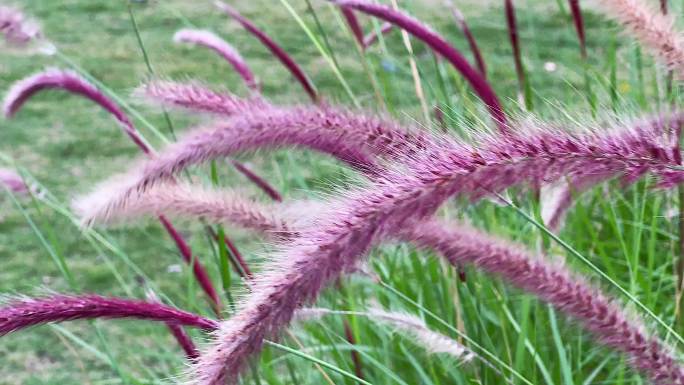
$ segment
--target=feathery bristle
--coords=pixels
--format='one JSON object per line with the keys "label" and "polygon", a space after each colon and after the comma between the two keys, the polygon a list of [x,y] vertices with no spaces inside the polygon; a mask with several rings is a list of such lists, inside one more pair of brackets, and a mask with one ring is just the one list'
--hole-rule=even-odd
{"label": "feathery bristle", "polygon": [[173,38],[174,42],[181,43],[186,43],[203,46],[214,51],[223,57],[235,70],[241,77],[245,83],[250,89],[258,91],[259,87],[257,82],[253,73],[241,55],[234,47],[211,31],[192,29],[183,29],[176,32]]}

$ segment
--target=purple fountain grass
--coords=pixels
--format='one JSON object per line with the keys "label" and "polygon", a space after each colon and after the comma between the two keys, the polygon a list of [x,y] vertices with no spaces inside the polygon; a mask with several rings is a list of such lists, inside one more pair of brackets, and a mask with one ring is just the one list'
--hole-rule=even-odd
{"label": "purple fountain grass", "polygon": [[353,10],[347,7],[340,7],[341,12],[345,19],[354,37],[359,45],[363,48],[364,42],[364,34],[359,22]]}
{"label": "purple fountain grass", "polygon": [[684,41],[679,32],[674,29],[674,22],[671,17],[654,10],[645,2],[638,0],[602,0],[599,5],[606,15],[614,19],[623,26],[628,33],[645,47],[657,58],[666,65],[680,78],[684,78]]}
{"label": "purple fountain grass", "polygon": [[663,15],[667,15],[668,13],[668,0],[660,0],[660,8],[661,12]]}
{"label": "purple fountain grass", "polygon": [[177,143],[171,145],[155,159],[138,165],[125,175],[103,184],[83,200],[94,212],[99,210],[108,211],[125,204],[125,200],[157,183],[171,178],[186,167],[220,157],[233,155],[238,152],[266,148],[278,148],[288,146],[309,148],[331,155],[373,176],[379,176],[384,168],[375,161],[379,158],[398,159],[419,152],[428,152],[435,140],[428,133],[406,129],[391,121],[328,107],[296,107],[292,108],[276,108],[252,114],[246,113],[216,127],[193,132]]}
{"label": "purple fountain grass", "polygon": [[24,46],[30,43],[31,41],[41,37],[41,30],[37,22],[26,17],[19,9],[7,6],[0,5],[0,35],[3,35],[6,42],[12,46]]}
{"label": "purple fountain grass", "polygon": [[346,6],[382,19],[396,25],[424,42],[440,55],[449,61],[456,69],[470,84],[475,92],[482,100],[488,108],[494,121],[502,132],[508,132],[507,118],[495,92],[483,76],[468,63],[459,51],[450,44],[441,36],[416,19],[403,12],[395,10],[388,6],[371,2],[366,0],[327,0],[342,6]]}
{"label": "purple fountain grass", "polygon": [[[130,120],[117,104],[110,99],[91,84],[74,72],[52,69],[35,74],[14,84],[4,100],[3,109],[5,116],[11,117],[20,109],[29,98],[38,92],[48,89],[59,89],[82,96],[99,105],[115,117],[124,131],[143,152],[150,158],[155,153],[139,134]],[[177,246],[184,260],[188,263],[192,263],[193,268],[200,285],[207,295],[215,312],[220,315],[220,300],[203,266],[192,254],[190,247],[182,236],[164,216],[160,214],[158,218]]]}
{"label": "purple fountain grass", "polygon": [[586,44],[585,30],[583,18],[579,0],[568,0],[574,25],[578,38],[580,46],[580,50],[582,58],[585,59],[587,58]]}
{"label": "purple fountain grass", "polygon": [[385,22],[379,27],[379,33],[378,35],[378,31],[374,29],[363,37],[363,43],[362,45],[364,50],[366,50],[373,45],[379,40],[379,34],[383,36],[389,33],[393,28],[393,24]]}
{"label": "purple fountain grass", "polygon": [[313,319],[319,318],[326,315],[346,315],[363,316],[375,322],[388,325],[394,328],[394,330],[403,336],[407,337],[431,354],[445,353],[456,358],[461,362],[469,362],[475,357],[474,353],[457,341],[448,336],[434,331],[429,328],[422,319],[406,313],[393,311],[387,311],[376,307],[372,307],[364,311],[339,311],[323,308],[305,308],[298,311],[296,315],[297,320],[307,321]]}
{"label": "purple fountain grass", "polygon": [[60,69],[48,69],[28,77],[15,83],[8,92],[3,103],[3,113],[8,118],[12,117],[24,104],[30,97],[39,92],[48,89],[58,89],[79,95],[88,99],[99,105],[115,117],[127,135],[147,154],[151,154],[151,149],[134,128],[131,122],[121,109],[94,86],[74,72]]}
{"label": "purple fountain grass", "polygon": [[213,114],[231,116],[247,111],[253,111],[268,108],[270,104],[260,97],[246,99],[240,98],[230,93],[213,91],[197,82],[188,82],[184,83],[156,80],[145,83],[134,91],[134,95],[141,100],[167,107],[181,108],[199,112],[205,112]]}
{"label": "purple fountain grass", "polygon": [[452,4],[450,4],[454,18],[459,28],[467,39],[470,48],[474,58],[477,66],[483,78],[487,78],[486,71],[486,65],[476,40],[469,27],[463,15],[458,8],[457,8]]}
{"label": "purple fountain grass", "polygon": [[674,356],[671,349],[654,336],[648,334],[645,327],[631,315],[626,313],[623,305],[611,300],[605,295],[579,277],[560,265],[555,266],[542,259],[535,259],[520,248],[495,239],[488,235],[462,226],[454,226],[448,227],[436,222],[428,222],[414,228],[410,237],[419,245],[436,250],[453,264],[470,263],[490,273],[499,275],[509,282],[551,304],[558,310],[571,317],[596,336],[601,343],[627,355],[631,366],[649,377],[654,383],[663,385],[684,384],[684,369]]}
{"label": "purple fountain grass", "polygon": [[81,295],[77,296],[65,295],[52,295],[42,298],[30,298],[13,300],[0,308],[0,335],[4,335],[9,333],[40,324],[61,322],[81,319],[112,318],[133,318],[163,322],[171,324],[194,327],[209,331],[216,329],[217,322],[198,315],[161,304],[142,301],[91,295]]}
{"label": "purple fountain grass", "polygon": [[512,0],[504,0],[507,25],[509,38],[513,52],[514,62],[517,79],[518,79],[519,91],[521,95],[524,93],[526,79],[525,77],[525,73],[522,61],[517,23],[515,12],[515,8]]}
{"label": "purple fountain grass", "polygon": [[13,170],[6,168],[0,167],[0,185],[3,185],[13,193],[18,194],[27,194],[30,190],[22,177],[17,173]]}
{"label": "purple fountain grass", "polygon": [[235,9],[231,6],[220,1],[215,1],[215,5],[243,26],[249,32],[262,42],[272,53],[291,73],[298,81],[308,95],[314,102],[318,102],[319,98],[314,86],[301,68],[288,53],[264,32],[260,29],[252,22],[243,16]]}
{"label": "purple fountain grass", "polygon": [[133,199],[129,200],[126,205],[114,211],[90,213],[88,207],[76,207],[76,211],[84,221],[90,224],[97,223],[113,223],[150,215],[155,216],[162,212],[171,215],[188,218],[204,218],[212,222],[223,223],[257,231],[261,233],[271,233],[275,236],[291,236],[284,220],[271,213],[276,209],[271,206],[266,206],[245,198],[234,192],[205,189],[185,183],[174,183],[158,185]]}
{"label": "purple fountain grass", "polygon": [[222,324],[214,344],[200,358],[194,372],[193,384],[214,385],[237,375],[248,356],[258,350],[264,338],[275,334],[288,323],[297,307],[314,299],[326,283],[334,281],[343,273],[354,268],[369,248],[383,239],[411,228],[424,218],[431,216],[445,201],[456,194],[476,198],[501,191],[513,185],[547,183],[566,177],[598,173],[622,175],[627,183],[649,171],[659,178],[661,187],[672,187],[684,178],[684,171],[678,170],[679,149],[673,149],[672,132],[659,136],[647,129],[636,129],[605,133],[565,133],[545,127],[539,130],[502,136],[482,137],[479,142],[487,144],[480,149],[458,143],[447,145],[442,153],[416,159],[409,173],[404,167],[363,189],[347,193],[347,198],[335,204],[331,213],[318,218],[316,226],[288,244],[273,264],[252,284],[252,294],[237,314]]}
{"label": "purple fountain grass", "polygon": [[228,62],[242,78],[248,88],[258,92],[259,86],[253,73],[241,55],[234,47],[211,31],[192,29],[181,29],[175,33],[173,40],[178,43],[188,43],[203,46],[216,52]]}

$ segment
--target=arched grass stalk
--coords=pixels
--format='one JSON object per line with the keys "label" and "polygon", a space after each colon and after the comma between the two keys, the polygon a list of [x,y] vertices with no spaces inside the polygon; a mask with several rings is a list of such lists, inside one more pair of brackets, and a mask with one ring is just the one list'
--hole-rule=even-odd
{"label": "arched grass stalk", "polygon": [[319,98],[314,86],[301,68],[287,52],[264,32],[260,29],[252,22],[243,16],[235,9],[227,4],[220,1],[215,1],[215,5],[240,24],[249,32],[257,38],[264,46],[268,48],[275,57],[290,71],[313,101],[317,102]]}
{"label": "arched grass stalk", "polygon": [[[129,119],[119,106],[87,81],[74,72],[53,69],[35,74],[18,82],[10,89],[3,103],[3,111],[6,117],[12,117],[24,104],[30,97],[39,92],[48,89],[59,89],[85,97],[99,105],[115,117],[124,131],[141,150],[148,156],[154,156],[154,151],[139,134]],[[220,299],[203,266],[193,255],[189,246],[182,236],[164,216],[160,215],[159,220],[174,241],[186,263],[191,264],[198,282],[207,296],[215,312],[220,315]]]}
{"label": "arched grass stalk", "polygon": [[509,132],[506,116],[496,94],[490,85],[479,72],[470,66],[461,53],[457,50],[442,37],[421,22],[405,13],[395,10],[390,7],[365,0],[328,0],[341,6],[347,6],[357,10],[374,16],[396,25],[424,42],[440,55],[450,62],[457,70],[470,84],[475,92],[482,100],[488,108],[493,120],[502,132]]}
{"label": "arched grass stalk", "polygon": [[248,87],[254,91],[258,91],[259,87],[254,74],[238,51],[234,47],[211,31],[191,29],[183,29],[176,32],[172,40],[178,43],[186,43],[203,46],[216,52],[230,64],[240,76]]}

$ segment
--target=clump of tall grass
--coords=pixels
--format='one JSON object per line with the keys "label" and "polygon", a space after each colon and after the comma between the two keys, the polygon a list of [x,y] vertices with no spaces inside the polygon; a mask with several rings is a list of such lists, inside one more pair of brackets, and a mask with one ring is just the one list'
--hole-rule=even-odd
{"label": "clump of tall grass", "polygon": [[[572,131],[544,121],[509,118],[487,78],[484,62],[470,31],[459,13],[454,14],[470,45],[477,64],[474,68],[445,38],[405,12],[365,0],[331,0],[339,5],[358,45],[368,47],[355,12],[367,13],[410,33],[448,61],[463,76],[488,109],[495,129],[466,139],[440,134],[375,114],[325,104],[304,71],[276,42],[233,8],[220,2],[216,4],[257,38],[288,68],[316,105],[279,106],[258,94],[256,78],[237,51],[217,36],[206,31],[180,30],[174,40],[208,47],[229,61],[254,93],[248,99],[212,90],[195,82],[148,81],[134,95],[161,105],[214,114],[218,122],[192,130],[178,141],[155,153],[119,107],[93,86],[72,72],[50,70],[18,82],[9,92],[4,105],[5,115],[12,116],[32,95],[44,89],[57,88],[86,97],[108,110],[147,156],[123,174],[108,181],[74,204],[84,223],[93,225],[148,215],[157,216],[176,243],[186,261],[194,264],[195,276],[210,299],[217,316],[222,315],[218,296],[201,264],[164,214],[236,225],[274,242],[275,250],[260,271],[253,273],[236,250],[241,275],[248,280],[249,292],[230,319],[213,320],[166,306],[153,297],[147,302],[95,296],[52,295],[44,298],[15,300],[0,308],[0,335],[42,323],[95,318],[134,318],[165,322],[192,362],[187,384],[216,385],[237,381],[251,355],[258,352],[268,338],[277,338],[297,316],[334,312],[303,308],[317,299],[323,289],[346,274],[354,273],[372,248],[388,242],[405,242],[436,253],[449,265],[469,264],[543,300],[590,332],[599,343],[625,354],[631,367],[656,384],[684,384],[684,367],[668,344],[649,331],[644,322],[603,290],[564,265],[464,224],[437,218],[439,209],[455,196],[475,201],[488,197],[499,197],[506,189],[545,186],[571,181],[541,216],[554,229],[572,201],[568,191],[581,190],[616,178],[628,186],[650,173],[659,189],[670,189],[684,182],[680,141],[682,114],[675,112],[608,129],[596,126]],[[278,148],[304,148],[328,155],[366,176],[357,188],[344,187],[326,201],[262,204],[234,192],[210,190],[182,181],[182,172],[191,166],[246,152]],[[679,39],[664,18],[635,0],[611,0],[609,12],[676,71],[684,67]],[[465,362],[475,356],[467,346],[432,331],[416,317],[370,309],[365,314],[405,332],[433,352],[446,352]],[[518,77],[522,88],[524,76],[512,1],[506,1],[505,6]],[[199,354],[180,326],[193,326],[212,332],[212,341]],[[234,165],[278,202],[282,198],[268,183],[234,161]],[[584,55],[584,34],[574,2],[573,12]],[[221,234],[209,233],[222,243]],[[360,375],[358,356],[353,357]]]}

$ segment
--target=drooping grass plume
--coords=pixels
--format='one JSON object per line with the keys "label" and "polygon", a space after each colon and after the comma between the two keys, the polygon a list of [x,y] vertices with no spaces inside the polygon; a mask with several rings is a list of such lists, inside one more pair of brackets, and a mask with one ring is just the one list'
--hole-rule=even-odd
{"label": "drooping grass plume", "polygon": [[467,39],[469,46],[475,60],[475,62],[482,76],[486,79],[486,65],[476,40],[469,27],[463,15],[459,9],[454,6],[450,1],[449,4],[452,10],[452,14],[459,28]]}
{"label": "drooping grass plume", "polygon": [[[433,214],[449,198],[455,195],[477,198],[501,191],[513,185],[549,183],[564,177],[601,173],[622,176],[625,182],[631,182],[648,172],[657,176],[660,187],[671,187],[684,179],[684,171],[678,170],[676,159],[680,157],[679,148],[673,148],[672,131],[656,136],[651,130],[635,129],[605,133],[565,133],[544,127],[535,131],[480,138],[482,149],[459,143],[448,144],[442,153],[416,159],[411,165],[411,171],[401,169],[363,189],[345,194],[346,198],[332,205],[330,212],[318,219],[315,226],[283,248],[282,253],[252,286],[252,293],[235,316],[221,324],[214,343],[200,358],[192,373],[191,384],[216,385],[235,378],[250,355],[258,350],[264,338],[276,335],[290,320],[298,307],[315,299],[323,287],[354,268],[371,247],[390,236],[396,236]],[[582,317],[582,309],[577,309],[577,315]]]}
{"label": "drooping grass plume", "polygon": [[353,10],[347,7],[340,7],[341,12],[345,19],[354,37],[359,45],[363,47],[364,41],[364,34],[361,26]]}
{"label": "drooping grass plume", "polygon": [[382,19],[396,25],[424,42],[440,55],[449,61],[456,69],[470,84],[475,92],[482,100],[488,108],[494,121],[502,132],[509,131],[506,116],[496,94],[490,85],[482,75],[470,65],[460,52],[451,45],[445,39],[418,20],[407,14],[393,9],[392,7],[363,0],[328,0],[341,6],[346,6]]}
{"label": "drooping grass plume", "polygon": [[[149,157],[154,155],[154,151],[140,135],[130,120],[118,105],[101,92],[94,86],[74,72],[55,69],[50,69],[30,76],[14,84],[6,96],[3,105],[3,111],[6,117],[12,117],[24,104],[32,96],[41,91],[49,89],[58,89],[79,95],[88,99],[99,105],[111,114],[117,121],[125,132],[141,150]],[[220,300],[203,266],[192,254],[190,247],[182,236],[164,216],[160,214],[158,218],[177,246],[184,260],[188,263],[192,263],[193,268],[200,285],[207,295],[215,312],[220,314]]]}
{"label": "drooping grass plume", "polygon": [[23,194],[28,193],[30,189],[26,184],[21,176],[13,170],[6,168],[0,167],[0,185],[3,185],[12,192],[16,194]]}
{"label": "drooping grass plume", "polygon": [[217,92],[206,87],[197,82],[178,82],[155,80],[146,83],[136,89],[133,94],[143,101],[168,107],[185,109],[197,112],[203,112],[220,115],[231,116],[247,111],[251,111],[266,108],[270,105],[260,97],[246,99],[241,98],[226,92]]}
{"label": "drooping grass plume", "polygon": [[393,24],[387,22],[383,22],[379,28],[380,32],[378,35],[378,30],[373,30],[364,36],[363,41],[363,47],[365,51],[367,49],[371,46],[376,43],[379,39],[379,34],[384,35],[388,34],[393,28]]}
{"label": "drooping grass plume", "polygon": [[215,5],[240,24],[249,32],[262,42],[263,45],[269,49],[272,53],[292,74],[297,80],[311,99],[316,103],[319,98],[317,92],[314,86],[301,68],[287,52],[270,37],[252,22],[240,14],[236,9],[221,1],[215,1]]}
{"label": "drooping grass plume", "polygon": [[453,264],[471,263],[490,273],[498,274],[509,282],[551,304],[558,310],[574,319],[593,334],[601,343],[625,354],[633,368],[647,375],[654,384],[684,384],[684,368],[668,347],[656,337],[648,334],[645,327],[633,316],[624,312],[624,306],[611,300],[597,289],[560,265],[555,266],[542,259],[535,259],[518,247],[495,239],[488,235],[462,226],[448,227],[434,221],[421,224],[413,229],[410,237],[419,245],[436,250]]}
{"label": "drooping grass plume", "polygon": [[568,0],[574,25],[578,38],[580,46],[580,50],[582,58],[586,59],[587,55],[586,46],[586,40],[584,22],[581,8],[579,0]]}
{"label": "drooping grass plume", "polygon": [[186,43],[203,46],[216,52],[230,64],[240,76],[248,87],[253,90],[258,91],[259,86],[253,73],[241,55],[234,47],[211,31],[192,29],[181,29],[175,33],[173,40],[178,43]]}
{"label": "drooping grass plume", "polygon": [[[582,176],[563,181],[564,183],[552,186],[542,186],[541,193],[541,214],[543,222],[550,230],[557,231],[562,227],[564,217],[566,213],[573,205],[576,197],[605,180],[607,176],[599,173],[583,175]],[[672,150],[675,162],[679,153],[676,149],[679,148],[678,144],[678,130],[684,122],[684,114],[679,112],[675,112],[668,115],[659,116],[655,118],[632,122],[631,125],[635,126],[639,130],[651,130],[654,135],[660,135],[669,130],[673,130],[673,141]]]}
{"label": "drooping grass plume", "polygon": [[638,0],[603,0],[598,3],[605,14],[620,23],[630,35],[638,41],[664,64],[668,66],[679,78],[684,77],[684,41],[679,32],[674,27],[674,22],[672,18],[655,10],[644,1]]}
{"label": "drooping grass plume", "polygon": [[109,318],[132,318],[163,322],[175,325],[189,326],[210,331],[217,327],[217,322],[195,314],[157,303],[93,295],[53,295],[41,298],[24,298],[11,301],[0,308],[0,336],[29,327],[47,323],[54,323],[82,319]]}
{"label": "drooping grass plume", "polygon": [[147,154],[151,153],[151,148],[138,133],[131,122],[122,110],[99,90],[79,75],[72,71],[57,69],[48,69],[23,79],[15,83],[8,92],[3,103],[3,114],[8,118],[12,117],[24,104],[30,97],[39,92],[49,89],[58,89],[79,95],[88,99],[99,105],[115,117],[127,135]]}
{"label": "drooping grass plume", "polygon": [[41,28],[36,21],[26,17],[22,11],[16,8],[4,5],[0,5],[0,33],[8,45],[13,46],[23,46],[27,45],[32,41],[42,36]]}
{"label": "drooping grass plume", "polygon": [[374,176],[380,175],[382,168],[377,161],[383,158],[399,158],[430,149],[434,140],[427,133],[406,129],[391,121],[328,107],[296,107],[292,108],[276,108],[252,114],[244,114],[215,127],[194,132],[169,147],[156,158],[135,167],[126,174],[104,183],[85,199],[93,212],[114,210],[118,206],[125,204],[125,200],[160,181],[167,180],[189,166],[220,157],[229,156],[239,152],[267,148],[302,147],[328,154]]}
{"label": "drooping grass plume", "polygon": [[273,200],[279,202],[283,200],[281,194],[264,179],[255,173],[242,163],[231,159],[231,163],[235,168],[237,170],[244,175],[269,196]]}
{"label": "drooping grass plume", "polygon": [[87,224],[100,223],[112,223],[134,219],[144,216],[155,216],[162,212],[171,215],[188,218],[204,218],[211,222],[223,223],[277,236],[290,237],[290,231],[284,219],[272,213],[276,207],[266,206],[245,198],[236,193],[206,189],[184,183],[174,183],[172,184],[162,184],[148,190],[143,194],[134,199],[130,199],[125,206],[113,211],[91,213],[88,205],[84,204],[75,208],[77,213]]}
{"label": "drooping grass plume", "polygon": [[392,312],[371,306],[367,311],[339,311],[323,308],[305,308],[298,311],[296,315],[297,320],[306,320],[318,318],[325,315],[353,315],[366,317],[372,321],[390,326],[399,334],[412,340],[419,346],[423,348],[428,352],[433,354],[444,353],[454,357],[461,362],[469,362],[474,358],[474,354],[459,342],[443,334],[434,331],[428,328],[424,321],[417,317],[406,313],[398,312]]}

